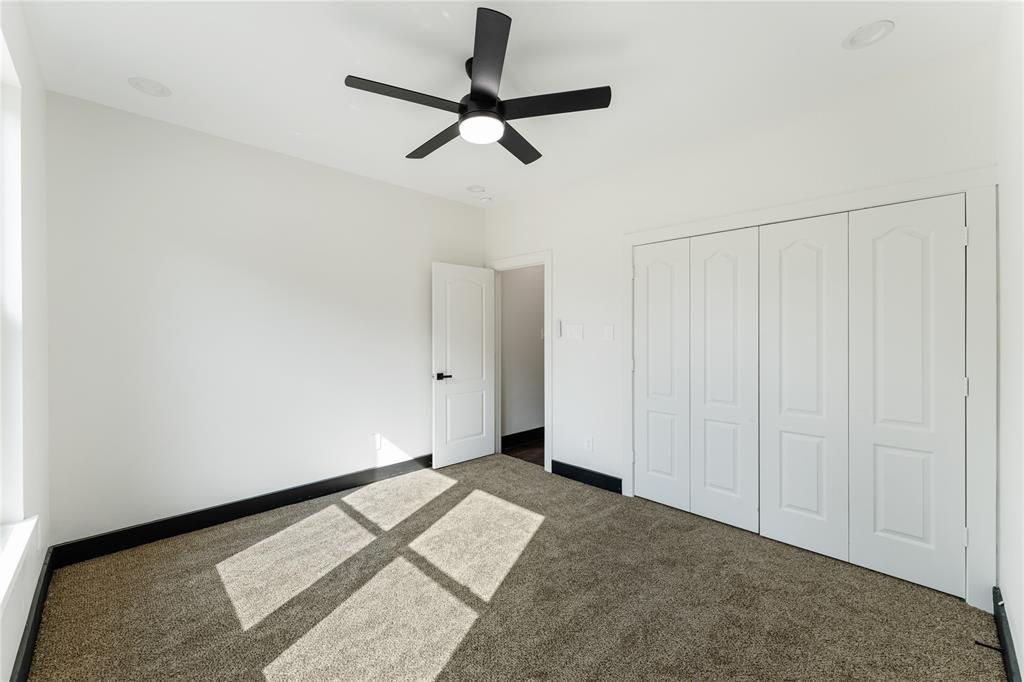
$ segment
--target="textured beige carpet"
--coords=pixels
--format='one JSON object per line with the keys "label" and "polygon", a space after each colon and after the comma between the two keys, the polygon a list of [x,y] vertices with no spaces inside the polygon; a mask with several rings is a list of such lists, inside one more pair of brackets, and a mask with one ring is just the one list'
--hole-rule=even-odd
{"label": "textured beige carpet", "polygon": [[545,473],[535,465],[498,455],[433,472],[426,470],[60,569],[53,577],[32,669],[32,680],[447,680],[593,679],[780,680],[1002,680],[1000,655],[973,642],[998,643],[991,617],[954,598],[640,499],[629,499]]}

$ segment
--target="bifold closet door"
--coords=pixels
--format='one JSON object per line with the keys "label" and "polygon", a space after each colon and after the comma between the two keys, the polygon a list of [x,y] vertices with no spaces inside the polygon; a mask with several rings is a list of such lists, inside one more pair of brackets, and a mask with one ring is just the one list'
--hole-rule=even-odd
{"label": "bifold closet door", "polygon": [[634,252],[634,440],[634,486],[636,495],[685,510],[689,510],[689,240],[682,239],[635,247]]}
{"label": "bifold closet door", "polygon": [[851,562],[963,597],[965,586],[965,258],[964,246],[965,200],[961,194],[852,212],[850,216],[850,556]]}
{"label": "bifold closet door", "polygon": [[753,531],[758,532],[758,310],[758,237],[756,227],[691,238],[691,245],[691,512]]}
{"label": "bifold closet door", "polygon": [[760,227],[760,532],[764,536],[844,560],[848,559],[848,330],[847,213]]}

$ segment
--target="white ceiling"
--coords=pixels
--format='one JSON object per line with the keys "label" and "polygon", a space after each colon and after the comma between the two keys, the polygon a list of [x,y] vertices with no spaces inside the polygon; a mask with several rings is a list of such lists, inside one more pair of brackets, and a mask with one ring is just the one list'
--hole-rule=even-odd
{"label": "white ceiling", "polygon": [[[768,119],[794,114],[821,100],[952,52],[990,41],[996,31],[1000,7],[987,3],[638,3],[488,3],[513,18],[501,92],[503,99],[605,84],[614,90],[610,109],[517,121],[514,126],[545,155],[525,167],[498,145],[476,146],[457,139],[422,161],[403,156],[455,120],[452,114],[347,88],[343,77],[352,74],[456,100],[469,90],[462,64],[472,51],[475,3],[128,2],[38,2],[25,7],[44,79],[52,90],[477,206],[478,195],[465,191],[468,185],[484,185],[496,204],[665,153],[678,152]],[[882,18],[894,19],[897,30],[881,43],[860,51],[841,50],[840,43],[854,27]],[[174,95],[159,100],[129,88],[130,76],[152,77],[170,87]]]}

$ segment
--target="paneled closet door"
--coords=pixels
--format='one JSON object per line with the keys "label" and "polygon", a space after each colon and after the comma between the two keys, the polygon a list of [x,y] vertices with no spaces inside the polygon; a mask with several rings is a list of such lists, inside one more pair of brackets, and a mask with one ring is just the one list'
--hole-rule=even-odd
{"label": "paneled closet door", "polygon": [[963,194],[851,212],[850,220],[850,560],[855,563],[962,597],[965,589],[965,259],[963,235],[965,204]]}
{"label": "paneled closet door", "polygon": [[848,559],[848,328],[847,217],[846,213],[760,227],[760,533],[765,536],[843,560]]}
{"label": "paneled closet door", "polygon": [[752,531],[758,532],[758,323],[757,319],[758,281],[758,237],[756,227],[692,238],[691,245],[691,510],[695,513]]}
{"label": "paneled closet door", "polygon": [[634,405],[634,483],[636,495],[688,511],[690,502],[689,442],[689,240],[682,239],[636,247],[634,251],[634,326],[635,332]]}

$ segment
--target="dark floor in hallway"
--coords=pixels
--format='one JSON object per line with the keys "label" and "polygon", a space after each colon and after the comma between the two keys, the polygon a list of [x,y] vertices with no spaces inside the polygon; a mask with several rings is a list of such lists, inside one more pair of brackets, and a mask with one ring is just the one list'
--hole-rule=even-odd
{"label": "dark floor in hallway", "polygon": [[533,439],[523,442],[506,445],[503,445],[503,454],[540,466],[544,466],[544,440],[542,431],[539,438]]}

